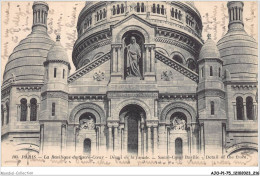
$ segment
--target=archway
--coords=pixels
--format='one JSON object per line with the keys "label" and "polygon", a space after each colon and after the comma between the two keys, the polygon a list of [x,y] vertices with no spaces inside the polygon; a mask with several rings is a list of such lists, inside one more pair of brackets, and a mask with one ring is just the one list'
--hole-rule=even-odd
{"label": "archway", "polygon": [[[140,77],[143,78],[144,68],[144,49],[145,51],[144,45],[145,41],[144,37],[142,33],[136,30],[129,30],[131,31],[127,31],[122,37],[122,41],[124,50],[124,79],[126,79],[128,77],[134,77],[138,75],[137,71],[138,72],[140,72]],[[141,47],[140,48],[140,56],[137,57],[137,65],[135,69],[134,67],[135,72],[131,71],[132,69],[131,70],[132,65],[128,58],[127,54],[132,41],[131,41],[133,37],[134,37],[138,47],[137,48]],[[139,55],[139,49],[136,49],[136,54]]]}
{"label": "archway", "polygon": [[83,146],[84,144],[83,149],[83,153],[89,155],[91,154],[91,140],[88,138],[87,137],[84,141],[84,142]]}
{"label": "archway", "polygon": [[124,130],[122,144],[122,148],[124,148],[126,153],[133,155],[139,155],[144,154],[146,146],[146,138],[145,121],[146,117],[145,112],[141,106],[137,105],[127,105],[120,111],[120,115],[121,123],[123,120],[124,124]]}

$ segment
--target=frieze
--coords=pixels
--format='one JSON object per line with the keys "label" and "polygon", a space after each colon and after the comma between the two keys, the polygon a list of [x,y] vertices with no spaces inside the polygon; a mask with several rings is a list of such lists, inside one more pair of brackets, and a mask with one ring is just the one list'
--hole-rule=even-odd
{"label": "frieze", "polygon": [[195,93],[193,94],[172,94],[166,93],[168,94],[159,94],[159,99],[162,100],[190,100],[195,101],[197,97]]}
{"label": "frieze", "polygon": [[64,92],[58,91],[60,92],[46,92],[42,93],[42,99],[51,98],[61,98],[67,100],[68,100],[68,94]]}
{"label": "frieze", "polygon": [[39,86],[23,86],[15,88],[20,92],[40,92],[41,91],[41,87]]}
{"label": "frieze", "polygon": [[92,70],[109,60],[111,57],[110,51],[109,53],[108,53],[93,61],[87,64],[80,69],[78,70],[68,78],[68,83],[70,83],[81,77]]}
{"label": "frieze", "polygon": [[74,100],[78,101],[81,100],[79,101],[88,100],[104,100],[106,97],[106,95],[96,95],[93,94],[89,95],[69,95],[69,99],[70,101],[74,101]]}
{"label": "frieze", "polygon": [[241,85],[231,85],[231,88],[234,90],[252,90],[257,89],[257,85],[249,84],[245,84]]}
{"label": "frieze", "polygon": [[158,98],[158,93],[152,92],[108,92],[107,97],[110,98],[118,98],[133,97],[138,97],[153,98]]}
{"label": "frieze", "polygon": [[171,67],[182,74],[186,76],[192,80],[196,82],[198,82],[199,76],[198,78],[198,74],[194,72],[188,68],[187,68],[183,66],[177,62],[171,59],[156,51],[155,52],[155,58],[159,60],[167,65]]}

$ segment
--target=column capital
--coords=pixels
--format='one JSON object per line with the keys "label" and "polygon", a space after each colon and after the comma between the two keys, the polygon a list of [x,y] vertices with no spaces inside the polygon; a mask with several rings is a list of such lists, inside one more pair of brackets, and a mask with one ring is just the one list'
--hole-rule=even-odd
{"label": "column capital", "polygon": [[145,48],[149,48],[154,49],[156,45],[154,44],[150,44],[146,43],[144,44]]}
{"label": "column capital", "polygon": [[158,127],[159,121],[157,120],[146,120],[146,123],[147,127]]}
{"label": "column capital", "polygon": [[121,48],[122,46],[122,44],[120,43],[115,43],[110,45],[112,46],[110,47],[115,48]]}
{"label": "column capital", "polygon": [[119,127],[119,121],[117,120],[110,120],[108,121],[107,122],[107,126],[110,127]]}

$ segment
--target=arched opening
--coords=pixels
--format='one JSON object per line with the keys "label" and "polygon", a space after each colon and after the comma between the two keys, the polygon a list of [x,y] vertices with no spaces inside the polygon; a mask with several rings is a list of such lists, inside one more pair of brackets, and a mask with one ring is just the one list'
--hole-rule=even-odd
{"label": "arched opening", "polygon": [[[122,119],[125,123],[124,135],[127,136],[127,140],[125,141],[121,138],[122,144],[122,145],[126,147],[127,149],[127,153],[134,155],[140,154],[145,152],[145,144],[146,140],[145,135],[146,131],[144,130],[145,122],[145,112],[141,106],[137,105],[126,105],[120,112],[120,117],[122,122]],[[141,144],[138,143],[141,142]]]}
{"label": "arched opening", "polygon": [[254,111],[253,102],[253,98],[249,96],[249,97],[246,98],[246,105],[247,119],[250,120],[254,120]]}
{"label": "arched opening", "polygon": [[23,98],[20,100],[21,108],[20,121],[26,121],[27,111],[27,100],[24,98]]}
{"label": "arched opening", "polygon": [[33,97],[30,101],[30,121],[36,121],[37,117],[37,100],[34,98]]}
{"label": "arched opening", "polygon": [[92,113],[88,112],[87,112],[83,114],[82,114],[79,119],[80,130],[81,129],[90,130],[94,130],[95,128],[96,119],[94,115]]}
{"label": "arched opening", "polygon": [[172,114],[170,118],[171,128],[174,130],[186,130],[187,126],[186,127],[187,122],[187,118],[185,114],[181,112],[176,112]]}
{"label": "arched opening", "polygon": [[188,62],[188,68],[191,69],[191,70],[196,72],[196,64],[194,60],[193,59],[189,59]]}
{"label": "arched opening", "polygon": [[182,64],[183,64],[183,58],[182,60],[181,56],[177,55],[175,55],[173,56],[173,60],[174,60],[179,63]]}
{"label": "arched opening", "polygon": [[213,76],[213,68],[214,67],[210,66],[210,76]]}
{"label": "arched opening", "polygon": [[181,138],[177,138],[175,141],[175,155],[178,156],[182,156],[183,154],[183,143]]}
{"label": "arched opening", "polygon": [[1,105],[1,122],[2,122],[1,124],[3,127],[4,123],[4,114],[3,105]]}
{"label": "arched opening", "polygon": [[214,115],[215,110],[214,103],[212,100],[210,103],[211,115]]}
{"label": "arched opening", "polygon": [[243,98],[239,96],[239,97],[236,98],[236,108],[237,116],[237,120],[244,120],[244,109],[243,102]]}
{"label": "arched opening", "polygon": [[84,141],[83,148],[83,153],[89,155],[91,154],[91,140],[88,138],[87,137]]}
{"label": "arched opening", "polygon": [[9,102],[6,102],[6,124],[9,124],[9,112],[10,114],[9,109]]}
{"label": "arched opening", "polygon": [[144,66],[144,53],[143,55],[144,50],[144,46],[145,40],[143,35],[141,32],[134,30],[130,30],[124,34],[122,38],[124,47],[124,77],[126,80],[126,77],[138,77],[143,78]]}

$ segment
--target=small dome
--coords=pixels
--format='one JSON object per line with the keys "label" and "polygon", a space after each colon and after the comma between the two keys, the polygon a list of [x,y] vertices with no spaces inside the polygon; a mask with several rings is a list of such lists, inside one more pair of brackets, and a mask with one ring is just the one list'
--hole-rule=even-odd
{"label": "small dome", "polygon": [[56,39],[56,41],[51,48],[48,53],[47,57],[47,61],[63,61],[69,63],[69,61],[66,51],[63,47],[60,42],[60,36],[58,35]]}
{"label": "small dome", "polygon": [[202,47],[199,55],[199,60],[202,59],[220,58],[220,54],[218,49],[214,41],[211,38],[209,33],[207,41],[205,43]]}

